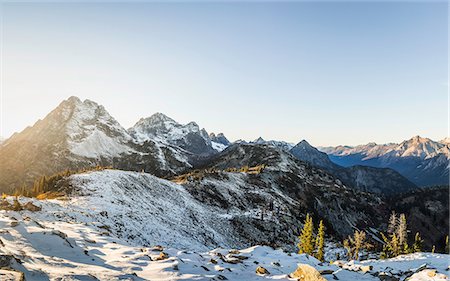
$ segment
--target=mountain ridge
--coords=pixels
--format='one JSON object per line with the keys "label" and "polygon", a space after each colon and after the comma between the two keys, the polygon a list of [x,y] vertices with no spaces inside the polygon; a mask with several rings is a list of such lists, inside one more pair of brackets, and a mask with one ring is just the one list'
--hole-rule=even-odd
{"label": "mountain ridge", "polygon": [[382,168],[391,168],[397,171],[419,186],[437,185],[449,183],[449,171],[450,145],[446,143],[445,139],[439,142],[418,136],[415,136],[400,143],[380,144],[371,143],[364,145],[355,146],[319,147],[320,150],[328,154],[334,163],[347,167],[357,165],[361,165]]}

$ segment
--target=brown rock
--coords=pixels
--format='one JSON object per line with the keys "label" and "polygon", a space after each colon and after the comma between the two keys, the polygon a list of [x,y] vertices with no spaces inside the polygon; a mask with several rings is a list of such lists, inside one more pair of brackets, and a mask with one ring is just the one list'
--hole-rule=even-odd
{"label": "brown rock", "polygon": [[365,273],[373,269],[373,266],[369,265],[365,265],[367,266],[361,266],[360,269],[361,272]]}
{"label": "brown rock", "polygon": [[15,227],[20,224],[19,223],[18,221],[11,221],[10,224],[11,227]]}
{"label": "brown rock", "polygon": [[150,247],[150,251],[157,251],[162,252],[163,251],[163,247],[161,245],[157,245],[155,246],[151,248]]}
{"label": "brown rock", "polygon": [[326,279],[322,277],[320,273],[313,267],[309,265],[305,264],[299,264],[297,268],[294,272],[289,275],[290,278],[295,278],[300,281],[326,281]]}
{"label": "brown rock", "polygon": [[24,273],[16,270],[6,268],[2,268],[1,270],[0,268],[0,280],[23,281],[25,281]]}
{"label": "brown rock", "polygon": [[261,266],[259,266],[256,268],[256,272],[257,274],[266,275],[271,273],[268,270]]}
{"label": "brown rock", "polygon": [[168,258],[169,257],[167,253],[163,252],[160,252],[160,254],[152,260],[156,261],[163,260],[164,260]]}
{"label": "brown rock", "polygon": [[29,202],[28,202],[24,205],[21,207],[24,209],[32,212],[41,211],[42,208],[38,206],[34,205],[31,201]]}

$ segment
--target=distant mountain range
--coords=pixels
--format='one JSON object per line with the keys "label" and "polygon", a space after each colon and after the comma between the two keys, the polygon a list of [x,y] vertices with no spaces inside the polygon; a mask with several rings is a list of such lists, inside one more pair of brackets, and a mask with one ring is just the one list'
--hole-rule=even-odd
{"label": "distant mountain range", "polygon": [[342,166],[347,167],[357,165],[362,165],[381,168],[390,168],[395,170],[419,186],[442,185],[449,185],[449,175],[450,143],[448,138],[441,141],[436,141],[418,136],[414,137],[398,144],[382,144],[370,143],[366,145],[361,145],[353,147],[348,146],[326,147],[318,148],[329,155],[331,161]]}
{"label": "distant mountain range", "polygon": [[[418,185],[444,184],[448,174],[448,166],[449,150],[448,141],[436,142],[418,137],[397,145],[392,144],[384,145],[369,144],[365,146],[351,147],[320,148],[324,153],[313,147],[304,140],[295,145],[284,141],[265,140],[260,138],[250,142],[238,141],[232,143],[222,134],[209,133],[194,122],[183,125],[161,113],[154,114],[149,117],[140,119],[134,126],[128,129],[123,128],[101,105],[89,100],[82,101],[75,96],[64,101],[43,119],[1,143],[0,150],[0,191],[11,191],[24,185],[29,187],[40,175],[49,175],[69,169],[76,170],[97,165],[114,167],[121,170],[144,171],[160,177],[173,177],[193,170],[199,167],[211,166],[211,161],[237,145],[272,147],[279,149],[285,159],[293,156],[340,180],[345,185],[358,190],[387,195],[415,190]],[[233,160],[237,169],[245,164],[239,157]],[[268,152],[257,150],[263,155],[253,155],[258,158],[264,158]]]}

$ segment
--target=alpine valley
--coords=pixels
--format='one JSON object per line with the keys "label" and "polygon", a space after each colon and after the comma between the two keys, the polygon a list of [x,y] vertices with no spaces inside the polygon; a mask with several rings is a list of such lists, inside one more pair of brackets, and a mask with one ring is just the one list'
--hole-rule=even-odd
{"label": "alpine valley", "polygon": [[[92,101],[70,97],[32,126],[0,142],[0,191],[4,193],[1,203],[0,222],[0,280],[260,280],[265,279],[298,280],[444,280],[448,279],[449,190],[450,140],[435,141],[417,136],[398,144],[370,144],[358,146],[313,147],[304,139],[295,144],[259,138],[253,141],[229,141],[223,133],[209,133],[194,122],[181,124],[160,112],[141,119],[132,127],[125,129],[100,105]],[[403,255],[380,260],[380,252],[387,244],[383,233],[387,233],[392,212],[404,214],[408,220],[408,241],[412,243],[415,233],[420,233],[423,251],[412,253],[402,250]],[[307,217],[323,222],[326,233],[325,256],[321,261],[307,254],[290,254],[298,251],[297,244]],[[348,246],[341,242],[356,232],[363,231],[372,245],[358,255],[366,261],[344,261]],[[314,267],[319,275],[312,279],[294,275],[298,264]]]}

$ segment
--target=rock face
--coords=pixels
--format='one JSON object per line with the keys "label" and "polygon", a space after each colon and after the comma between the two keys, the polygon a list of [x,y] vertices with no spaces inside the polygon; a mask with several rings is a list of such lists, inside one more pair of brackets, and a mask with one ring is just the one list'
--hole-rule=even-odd
{"label": "rock face", "polygon": [[322,151],[327,153],[332,161],[342,166],[349,167],[347,166],[361,165],[384,168],[389,168],[394,169],[414,183],[419,186],[423,186],[448,184],[449,172],[450,147],[448,141],[444,140],[437,142],[424,137],[416,136],[399,144],[383,144],[381,145],[373,143],[352,147],[347,146],[329,147],[320,148]]}
{"label": "rock face", "polygon": [[210,136],[211,141],[217,143],[227,146],[229,146],[231,144],[229,140],[227,139],[223,133],[220,133],[216,135],[214,133],[210,133],[209,138]]}
{"label": "rock face", "polygon": [[350,186],[363,191],[381,194],[388,195],[416,190],[417,186],[402,176],[397,172],[393,170],[384,168],[378,168],[363,166],[354,166],[346,168],[333,163],[329,158],[327,154],[313,147],[306,141],[303,140],[290,150],[290,153],[300,160],[310,163],[310,164],[324,169],[339,179],[348,186]]}

